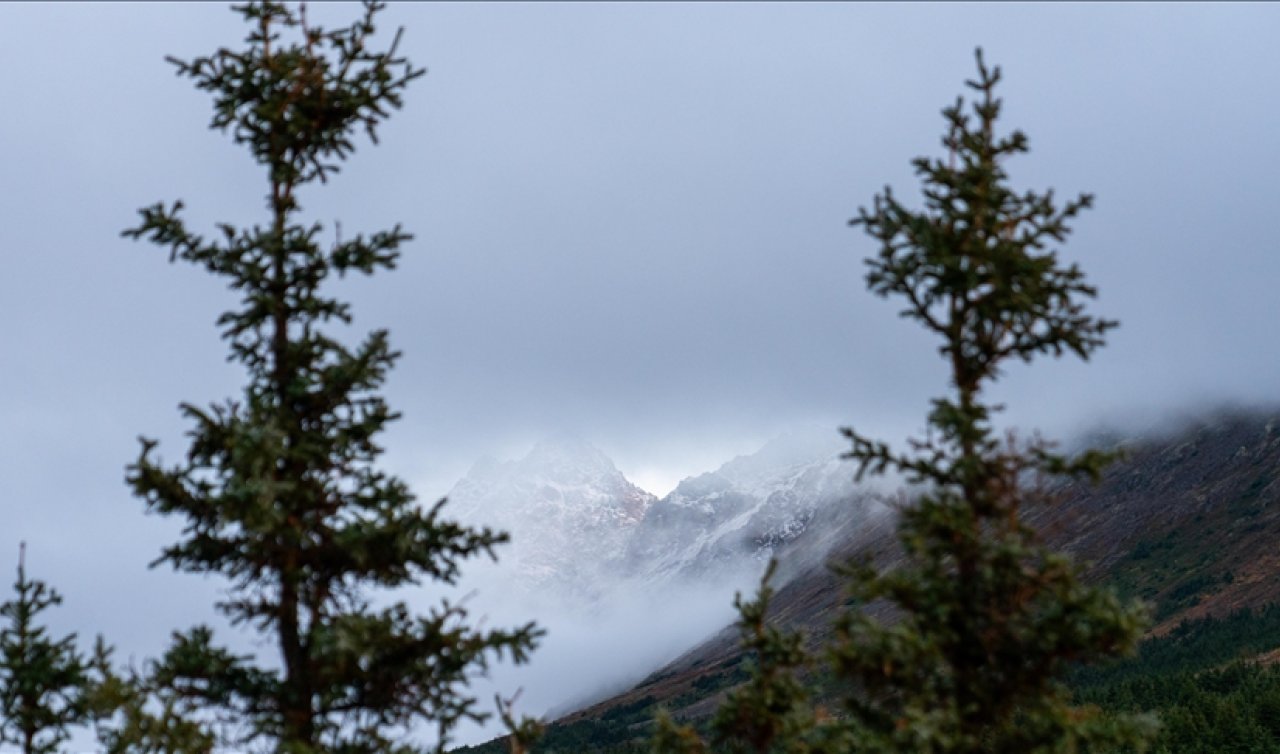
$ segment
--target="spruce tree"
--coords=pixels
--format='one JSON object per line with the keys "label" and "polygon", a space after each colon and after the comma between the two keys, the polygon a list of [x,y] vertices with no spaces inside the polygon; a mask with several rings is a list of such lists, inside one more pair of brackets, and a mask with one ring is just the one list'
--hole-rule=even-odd
{"label": "spruce tree", "polygon": [[322,224],[303,219],[300,192],[335,176],[361,131],[376,143],[376,127],[401,104],[404,87],[423,73],[397,54],[399,35],[383,50],[372,45],[379,3],[366,3],[362,17],[347,27],[327,30],[308,24],[303,10],[267,1],[236,7],[250,27],[244,48],[171,63],[214,99],[211,128],[229,134],[267,172],[266,221],[245,227],[223,222],[210,238],[195,232],[184,222],[181,201],[142,209],[140,223],[124,235],[154,242],[176,259],[203,267],[240,295],[239,305],[218,318],[233,361],[243,366],[247,380],[239,399],[180,409],[191,422],[189,447],[181,463],[165,466],[155,453],[156,442],[146,439],[127,479],[151,512],[184,520],[184,535],[158,558],[184,572],[221,575],[230,581],[230,597],[217,606],[233,624],[250,627],[278,650],[278,658],[242,656],[221,646],[207,625],[178,634],[151,680],[201,707],[207,718],[238,723],[226,745],[265,747],[284,754],[420,751],[406,731],[423,721],[436,725],[440,752],[458,721],[482,715],[466,691],[469,678],[503,653],[522,663],[540,633],[531,623],[511,630],[478,630],[460,606],[448,603],[417,616],[402,601],[376,608],[371,600],[382,590],[412,586],[424,579],[453,584],[465,558],[493,554],[506,535],[446,520],[441,502],[423,510],[403,481],[377,468],[379,433],[397,417],[377,391],[397,358],[383,329],[354,344],[343,341],[341,327],[351,322],[351,306],[325,290],[330,278],[393,268],[408,234],[399,228],[324,242]]}
{"label": "spruce tree", "polygon": [[6,621],[0,631],[0,711],[4,714],[0,727],[0,742],[18,744],[24,754],[51,754],[70,737],[70,729],[89,721],[88,691],[90,686],[88,662],[76,648],[75,633],[54,639],[38,619],[44,611],[61,604],[61,596],[42,581],[28,579],[25,569],[25,547],[23,543],[20,553],[14,597],[0,606],[0,617]]}
{"label": "spruce tree", "polygon": [[207,719],[202,719],[199,702],[150,679],[150,674],[129,667],[122,673],[115,668],[112,659],[113,650],[99,638],[90,663],[92,674],[89,700],[96,735],[104,754],[212,754],[216,744],[216,737]]}
{"label": "spruce tree", "polygon": [[941,338],[940,352],[950,368],[952,394],[933,400],[926,437],[911,440],[905,452],[847,429],[859,477],[896,471],[912,486],[898,512],[899,558],[883,569],[866,560],[839,567],[854,598],[836,619],[835,637],[823,654],[830,686],[821,691],[840,704],[835,714],[820,713],[797,691],[807,657],[798,634],[763,627],[771,589],[763,583],[758,600],[739,604],[745,649],[759,662],[752,679],[730,697],[711,724],[712,747],[692,729],[660,720],[653,747],[656,754],[697,754],[704,751],[929,753],[934,754],[1108,751],[1119,745],[1141,748],[1149,733],[1148,720],[1073,704],[1062,680],[1071,666],[1131,651],[1141,634],[1145,610],[1085,582],[1071,558],[1047,547],[1026,520],[1026,511],[1051,505],[1055,477],[1097,478],[1111,456],[1094,449],[1069,457],[1038,437],[1027,441],[997,431],[993,419],[1001,409],[985,393],[1009,362],[1069,354],[1088,359],[1116,323],[1087,314],[1083,301],[1097,294],[1076,265],[1062,265],[1053,247],[1065,240],[1072,220],[1093,201],[1088,194],[1059,206],[1051,193],[1015,192],[1008,184],[1006,160],[1029,149],[1023,133],[997,134],[999,69],[989,69],[977,51],[978,79],[966,83],[978,96],[946,108],[945,158],[919,158],[912,163],[923,184],[924,208],[916,211],[899,202],[888,188],[852,221],[880,243],[865,279],[872,293],[905,300],[901,313]]}
{"label": "spruce tree", "polygon": [[939,350],[950,369],[951,393],[932,402],[926,437],[913,440],[905,453],[848,429],[859,477],[893,470],[922,492],[900,510],[901,564],[882,572],[867,566],[849,568],[854,594],[864,605],[879,600],[891,616],[884,621],[863,610],[848,611],[838,623],[833,659],[837,677],[856,682],[864,693],[849,696],[847,710],[860,746],[869,751],[1054,753],[1141,739],[1140,721],[1103,715],[1098,709],[1073,706],[1061,680],[1073,663],[1093,661],[1131,650],[1142,633],[1143,609],[1119,601],[1111,591],[1086,585],[1072,559],[1047,547],[1027,522],[1026,511],[1052,504],[1051,480],[1064,477],[1097,478],[1111,456],[1093,449],[1068,457],[1037,436],[1025,441],[997,430],[994,417],[1001,409],[985,392],[1010,362],[1069,354],[1087,360],[1116,323],[1087,313],[1084,302],[1097,294],[1077,265],[1060,263],[1055,247],[1069,234],[1071,221],[1093,201],[1088,194],[1058,205],[1052,193],[1018,192],[1008,185],[1007,159],[1029,150],[1024,133],[997,133],[999,68],[988,68],[977,51],[978,78],[967,83],[976,95],[967,108],[963,97],[946,109],[945,158],[919,158],[912,163],[923,185],[923,209],[912,209],[899,202],[888,188],[852,221],[880,243],[865,279],[872,293],[905,301],[901,313],[941,339]]}

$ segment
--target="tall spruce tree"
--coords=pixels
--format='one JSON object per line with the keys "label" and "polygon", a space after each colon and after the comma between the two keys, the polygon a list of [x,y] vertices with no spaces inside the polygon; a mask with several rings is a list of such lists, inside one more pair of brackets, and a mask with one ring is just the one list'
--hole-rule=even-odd
{"label": "tall spruce tree", "polygon": [[185,520],[184,536],[158,559],[182,571],[222,575],[230,581],[230,598],[217,606],[234,624],[249,626],[278,647],[278,662],[238,655],[216,644],[212,628],[201,626],[180,634],[153,673],[153,681],[202,706],[208,716],[239,723],[227,744],[265,746],[283,754],[421,751],[406,731],[423,720],[436,724],[441,752],[458,721],[482,715],[465,689],[470,676],[504,653],[522,663],[540,633],[532,624],[510,630],[480,630],[470,625],[463,608],[447,602],[422,617],[400,602],[375,610],[372,590],[411,586],[424,578],[452,584],[464,559],[493,552],[506,535],[462,526],[442,517],[442,501],[424,511],[403,482],[376,467],[378,433],[396,417],[377,391],[397,357],[382,329],[355,345],[344,343],[335,327],[351,322],[350,305],[324,292],[328,278],[393,268],[408,235],[400,228],[323,243],[321,224],[302,219],[300,191],[332,177],[352,152],[359,130],[376,142],[376,128],[401,102],[402,90],[423,72],[396,54],[399,36],[383,51],[372,47],[375,17],[383,5],[369,1],[361,18],[346,28],[326,30],[308,24],[303,10],[267,1],[236,7],[250,27],[244,50],[223,49],[188,61],[170,59],[179,73],[213,96],[212,128],[229,134],[267,171],[266,223],[243,227],[224,222],[211,239],[193,232],[183,221],[181,202],[145,208],[128,237],[146,239],[226,280],[241,304],[218,318],[232,359],[248,373],[242,397],[202,408],[185,403],[181,410],[193,424],[184,461],[165,467],[147,438],[127,480],[152,512]]}
{"label": "tall spruce tree", "polygon": [[1018,192],[1009,186],[1006,162],[1029,149],[1026,136],[1017,130],[1003,136],[995,129],[1002,105],[994,93],[1001,71],[986,66],[979,49],[971,106],[961,98],[945,111],[944,159],[919,158],[912,163],[923,185],[924,209],[914,210],[899,202],[888,188],[852,221],[880,243],[865,280],[873,293],[906,301],[901,313],[941,339],[939,350],[950,369],[952,394],[933,400],[926,437],[912,441],[906,453],[847,429],[860,476],[894,470],[923,491],[900,511],[901,565],[881,573],[869,567],[850,568],[854,595],[866,603],[882,599],[894,615],[887,623],[864,611],[850,611],[839,621],[833,659],[838,676],[856,682],[866,693],[847,700],[858,738],[869,751],[1055,753],[1142,739],[1140,721],[1073,706],[1061,680],[1073,663],[1096,660],[1133,649],[1145,617],[1141,605],[1121,603],[1110,590],[1087,586],[1072,559],[1045,546],[1026,520],[1026,511],[1053,503],[1049,484],[1054,477],[1098,477],[1111,456],[1093,449],[1068,457],[1038,437],[1024,441],[996,430],[993,418],[1002,407],[991,402],[985,392],[1009,362],[1069,354],[1088,360],[1115,323],[1086,313],[1084,301],[1097,295],[1078,266],[1060,264],[1055,248],[1068,235],[1070,221],[1093,201],[1087,194],[1058,206],[1052,193]]}
{"label": "tall spruce tree", "polygon": [[[713,742],[737,752],[902,752],[939,754],[1107,751],[1118,745],[1141,747],[1151,728],[1147,720],[1073,705],[1061,679],[1071,666],[1131,650],[1141,634],[1145,611],[1085,582],[1071,558],[1047,548],[1025,519],[1026,510],[1052,504],[1052,480],[1057,477],[1098,477],[1110,457],[1093,449],[1068,458],[1042,439],[1023,440],[997,432],[992,419],[999,410],[984,394],[1010,360],[1031,361],[1041,355],[1089,357],[1116,323],[1087,314],[1083,301],[1097,294],[1077,266],[1060,264],[1053,246],[1065,240],[1071,220],[1093,200],[1086,194],[1059,207],[1051,193],[1016,192],[1007,184],[1006,160],[1029,149],[1024,134],[996,132],[1001,103],[994,93],[1001,72],[986,66],[978,50],[978,79],[966,83],[978,96],[946,108],[945,158],[919,158],[912,163],[923,184],[924,209],[914,210],[899,202],[888,188],[853,220],[881,244],[865,278],[872,293],[906,300],[901,314],[939,336],[954,392],[932,402],[926,437],[911,441],[905,452],[847,429],[859,477],[898,471],[916,491],[899,510],[899,561],[883,571],[866,562],[843,566],[854,601],[839,616],[825,659],[843,708],[835,715],[816,714],[795,691],[798,673],[807,662],[795,634],[748,632],[746,644],[761,668],[712,723]],[[653,749],[660,754],[696,754],[707,746],[691,728],[662,723]],[[757,601],[740,604],[743,625],[761,627],[770,592],[766,583]]]}
{"label": "tall spruce tree", "polygon": [[61,596],[42,581],[28,579],[25,568],[25,547],[23,543],[20,553],[14,597],[0,606],[0,617],[6,621],[0,631],[0,713],[4,714],[0,727],[0,742],[18,744],[24,754],[51,754],[70,737],[70,729],[89,722],[89,664],[76,647],[75,633],[55,639],[39,621],[41,614],[61,603]]}

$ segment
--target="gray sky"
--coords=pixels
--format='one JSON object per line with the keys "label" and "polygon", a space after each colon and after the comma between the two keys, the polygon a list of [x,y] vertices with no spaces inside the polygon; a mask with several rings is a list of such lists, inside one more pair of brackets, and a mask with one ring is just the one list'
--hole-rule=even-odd
{"label": "gray sky", "polygon": [[[539,435],[570,430],[594,441],[632,478],[658,494],[797,423],[852,424],[896,438],[922,427],[927,400],[945,387],[934,343],[864,290],[861,261],[874,244],[845,223],[887,183],[914,197],[909,158],[938,151],[942,108],[960,92],[978,44],[1005,70],[1006,125],[1029,133],[1033,153],[1008,167],[1018,186],[1097,193],[1097,209],[1082,216],[1063,256],[1081,263],[1102,293],[1094,310],[1123,324],[1090,366],[1063,361],[1013,368],[999,390],[1016,422],[1064,434],[1104,421],[1176,413],[1219,401],[1273,401],[1280,381],[1276,176],[1280,174],[1280,5],[887,4],[421,5],[392,6],[383,27],[406,26],[404,52],[430,72],[408,90],[406,106],[330,186],[301,197],[315,218],[354,232],[402,223],[417,236],[397,272],[348,286],[361,330],[385,325],[405,355],[386,392],[405,417],[387,436],[388,465],[414,482],[423,499],[440,497],[480,454],[521,454]],[[68,593],[67,623],[104,630],[128,649],[148,648],[201,612],[216,584],[144,570],[174,526],[145,516],[121,481],[140,434],[158,437],[170,459],[185,450],[176,404],[227,398],[241,384],[212,323],[234,299],[215,279],[168,263],[164,251],[118,237],[142,205],[182,197],[197,225],[260,220],[266,179],[225,136],[208,131],[209,101],[162,62],[239,44],[245,28],[223,5],[1,5],[0,16],[1,251],[0,300],[0,475],[5,481],[0,571],[22,537],[30,541],[32,570]],[[125,604],[153,591],[143,624]],[[344,6],[322,6],[312,15],[345,20]]]}

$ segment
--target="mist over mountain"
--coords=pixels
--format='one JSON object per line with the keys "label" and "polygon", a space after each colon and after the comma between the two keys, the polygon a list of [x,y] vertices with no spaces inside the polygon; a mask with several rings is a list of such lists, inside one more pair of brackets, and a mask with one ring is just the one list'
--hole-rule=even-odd
{"label": "mist over mountain", "polygon": [[[769,559],[777,555],[784,565],[783,578],[821,559],[831,545],[830,535],[882,510],[869,493],[854,491],[852,465],[839,459],[840,437],[828,428],[780,436],[753,453],[733,458],[717,468],[684,480],[661,500],[632,483],[603,452],[582,438],[563,434],[539,441],[525,456],[507,461],[483,457],[451,490],[447,511],[452,517],[509,532],[512,541],[498,549],[498,563],[468,568],[464,586],[474,591],[469,607],[496,623],[533,619],[549,631],[531,666],[495,668],[488,683],[503,694],[522,688],[522,711],[555,717],[624,690],[733,621],[733,593],[752,589]],[[465,737],[482,741],[486,734],[476,729]]]}
{"label": "mist over mountain", "polygon": [[[838,509],[841,516],[863,516],[879,508],[870,495],[854,490],[852,465],[839,459],[839,447],[832,432],[822,436],[814,434],[790,434],[774,439],[757,452],[732,459],[717,469],[682,481],[671,494],[653,504],[629,544],[628,565],[631,573],[650,581],[716,577],[743,571],[747,562],[759,567],[811,530],[814,520]],[[809,549],[820,551],[826,549],[816,545]]]}
{"label": "mist over mountain", "polygon": [[603,452],[580,437],[563,435],[539,441],[526,456],[515,460],[480,459],[449,494],[451,514],[468,523],[489,526],[508,532],[513,540],[501,553],[500,568],[505,578],[525,589],[586,608],[626,581],[628,589],[664,588],[678,581],[740,581],[757,573],[770,558],[804,535],[821,513],[841,502],[844,515],[876,509],[869,495],[854,492],[851,466],[839,459],[839,442],[830,431],[789,434],[776,438],[756,452],[731,459],[718,468],[683,480],[671,493],[660,499],[631,482]]}

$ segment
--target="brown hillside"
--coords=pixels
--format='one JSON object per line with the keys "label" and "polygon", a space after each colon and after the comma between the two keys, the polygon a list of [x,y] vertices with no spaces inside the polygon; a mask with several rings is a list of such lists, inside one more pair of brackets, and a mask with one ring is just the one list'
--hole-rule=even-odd
{"label": "brown hillside", "polygon": [[[1073,484],[1058,491],[1055,503],[1028,515],[1051,545],[1071,552],[1086,568],[1091,579],[1108,581],[1124,594],[1143,598],[1153,605],[1154,633],[1162,633],[1186,618],[1225,614],[1236,608],[1280,600],[1280,553],[1274,545],[1280,538],[1280,411],[1224,413],[1159,438],[1125,444],[1126,458],[1114,464],[1099,485]],[[727,628],[622,694],[568,716],[559,722],[596,719],[619,707],[651,697],[671,709],[678,717],[696,719],[712,713],[725,688],[736,682],[740,657],[735,630]],[[775,595],[775,620],[804,631],[815,645],[826,639],[834,612],[842,607],[844,597],[840,582],[824,565],[803,568]],[[883,564],[891,563],[894,550],[893,521],[885,517],[842,533],[834,558],[871,555]]]}

